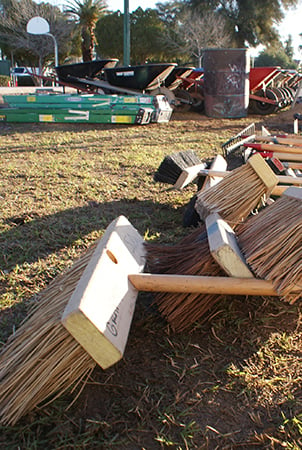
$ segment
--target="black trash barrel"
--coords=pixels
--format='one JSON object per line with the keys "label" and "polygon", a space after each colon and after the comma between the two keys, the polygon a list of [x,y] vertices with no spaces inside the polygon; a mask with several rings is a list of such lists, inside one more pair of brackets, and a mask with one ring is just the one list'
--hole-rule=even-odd
{"label": "black trash barrel", "polygon": [[245,117],[247,113],[249,101],[249,79],[250,61],[247,49],[240,49],[214,48],[204,50],[203,58],[204,76],[204,94],[205,112],[207,116],[218,118],[236,118]]}

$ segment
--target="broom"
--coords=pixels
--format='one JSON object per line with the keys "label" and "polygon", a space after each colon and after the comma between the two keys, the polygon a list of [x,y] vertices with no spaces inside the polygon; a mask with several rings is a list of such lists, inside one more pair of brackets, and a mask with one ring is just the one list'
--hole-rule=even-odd
{"label": "broom", "polygon": [[142,271],[145,263],[143,243],[143,238],[124,216],[120,216],[109,225],[101,239],[86,252],[66,273],[56,277],[41,294],[37,305],[20,328],[9,340],[0,357],[0,379],[1,385],[0,408],[0,421],[5,424],[14,425],[19,418],[30,411],[36,406],[48,399],[48,404],[63,393],[66,389],[77,382],[76,386],[86,378],[97,364],[106,369],[122,358],[127,340],[138,291],[129,285],[127,276],[129,269],[135,273]]}
{"label": "broom", "polygon": [[[247,164],[236,169],[216,185],[206,189],[197,194],[197,209],[198,214],[202,210],[204,220],[211,212],[217,212],[232,226],[236,225],[246,218],[250,213],[260,202],[262,197],[269,194],[272,188],[278,183],[278,179],[260,155],[254,155]],[[175,246],[165,246],[150,244],[146,244],[146,258],[147,266],[152,273],[162,273],[213,276],[218,276],[225,273],[214,260],[208,246],[206,230],[204,225],[201,226],[191,233]],[[205,315],[223,297],[215,295],[181,294],[161,293],[155,295],[155,300],[162,314],[175,331],[182,331],[189,328],[193,323]]]}
{"label": "broom", "polygon": [[[262,210],[259,214],[252,217],[239,227],[237,232],[239,244],[247,262],[257,276],[272,282],[276,290],[284,300],[293,303],[302,296],[302,188],[296,187],[291,187],[277,200],[273,204]],[[296,286],[301,287],[301,291],[297,294],[291,294]]]}
{"label": "broom", "polygon": [[161,163],[154,175],[154,182],[161,182],[174,185],[184,169],[191,166],[200,165],[200,168],[205,168],[205,166],[193,150],[186,150],[188,151],[183,151],[166,156]]}
{"label": "broom", "polygon": [[274,187],[278,184],[278,178],[264,160],[259,154],[255,154],[243,165],[232,171],[217,184],[198,193],[195,204],[195,209],[203,222],[207,216],[214,212],[218,213],[233,229],[253,211],[265,197],[269,196]]}
{"label": "broom", "polygon": [[[211,255],[208,245],[206,227],[203,225],[182,240],[177,245],[171,246],[160,245],[145,243],[147,267],[151,273],[214,276],[220,276],[225,275],[225,273]],[[183,293],[163,293],[155,293],[155,300],[158,306],[159,311],[171,326],[174,331],[178,332],[186,330],[195,322],[208,313],[223,296],[219,295]]]}
{"label": "broom", "polygon": [[51,402],[75,383],[79,383],[91,373],[96,363],[68,332],[61,323],[61,317],[67,303],[92,255],[95,246],[92,246],[66,273],[56,277],[40,295],[38,305],[32,311],[25,322],[9,340],[4,348],[0,357],[0,376],[1,386],[0,407],[2,424],[14,425],[21,417],[29,412],[52,395]]}

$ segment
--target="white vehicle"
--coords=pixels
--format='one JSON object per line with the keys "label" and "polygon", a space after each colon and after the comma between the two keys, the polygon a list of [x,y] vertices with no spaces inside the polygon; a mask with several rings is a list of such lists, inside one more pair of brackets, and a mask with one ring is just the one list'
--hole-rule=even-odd
{"label": "white vehicle", "polygon": [[[37,67],[16,67],[11,69],[11,75],[13,80],[13,84],[17,86],[31,86],[35,85],[34,79],[33,79],[32,75],[40,75],[41,73],[39,68]],[[51,73],[50,69],[46,69],[46,71],[42,74],[49,77]]]}
{"label": "white vehicle", "polygon": [[12,76],[22,77],[26,76],[30,76],[32,74],[39,74],[39,68],[35,67],[14,67],[11,72]]}

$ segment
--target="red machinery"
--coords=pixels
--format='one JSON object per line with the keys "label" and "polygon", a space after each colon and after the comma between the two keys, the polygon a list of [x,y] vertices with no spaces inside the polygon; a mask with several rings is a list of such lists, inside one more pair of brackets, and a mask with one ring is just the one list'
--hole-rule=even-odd
{"label": "red machinery", "polygon": [[250,69],[250,73],[249,77],[250,83],[250,110],[255,113],[260,114],[271,114],[279,109],[287,106],[292,103],[295,95],[295,89],[290,85],[290,81],[296,76],[297,72],[284,69],[277,67],[256,67]]}

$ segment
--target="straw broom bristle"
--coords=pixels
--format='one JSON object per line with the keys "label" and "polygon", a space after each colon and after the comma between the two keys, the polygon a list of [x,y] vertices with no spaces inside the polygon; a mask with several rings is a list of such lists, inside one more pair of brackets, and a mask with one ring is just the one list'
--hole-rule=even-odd
{"label": "straw broom bristle", "polygon": [[[150,244],[146,244],[146,255],[147,267],[151,273],[182,274],[190,275],[219,276],[224,274],[224,272],[212,257],[209,250],[205,227],[201,227],[182,240],[177,245],[171,246]],[[155,300],[160,312],[175,331],[183,331],[189,328],[202,317],[206,315],[223,296],[219,295],[215,295],[162,293],[156,293]]]}
{"label": "straw broom bristle", "polygon": [[53,280],[45,290],[41,292],[38,304],[14,335],[10,337],[0,356],[0,374],[1,388],[0,407],[2,423],[12,425],[42,402],[54,395],[51,399],[51,402],[76,382],[82,379],[92,371],[96,364],[81,346],[74,340],[61,323],[61,317],[66,305],[72,294],[96,246],[93,246],[67,271]]}
{"label": "straw broom bristle", "polygon": [[[302,297],[302,201],[285,195],[263,210],[257,215],[252,217],[239,227],[237,234],[240,247],[248,263],[257,276],[264,279],[270,280],[281,297],[288,302],[292,303]],[[301,292],[297,294],[292,294],[294,288],[301,286]]]}
{"label": "straw broom bristle", "polygon": [[[271,170],[261,157],[258,155],[251,158],[249,163],[234,170],[226,177],[216,185],[198,193],[195,208],[201,219],[205,220],[209,214],[216,212],[234,228],[252,212],[259,204],[263,198],[277,182],[277,179]],[[205,226],[188,236],[184,240],[174,247],[169,247],[146,245],[147,259],[147,264],[151,272],[190,275],[218,276],[225,274],[213,258],[209,250]],[[186,329],[203,316],[222,296],[187,294],[174,294],[160,293],[155,296],[160,311],[175,330],[180,331]]]}
{"label": "straw broom bristle", "polygon": [[237,225],[249,215],[251,211],[257,207],[267,192],[267,188],[260,178],[248,163],[232,171],[217,184],[202,191],[197,194],[197,199],[195,204],[195,208],[201,220],[204,220],[211,212],[216,212],[234,228]]}

